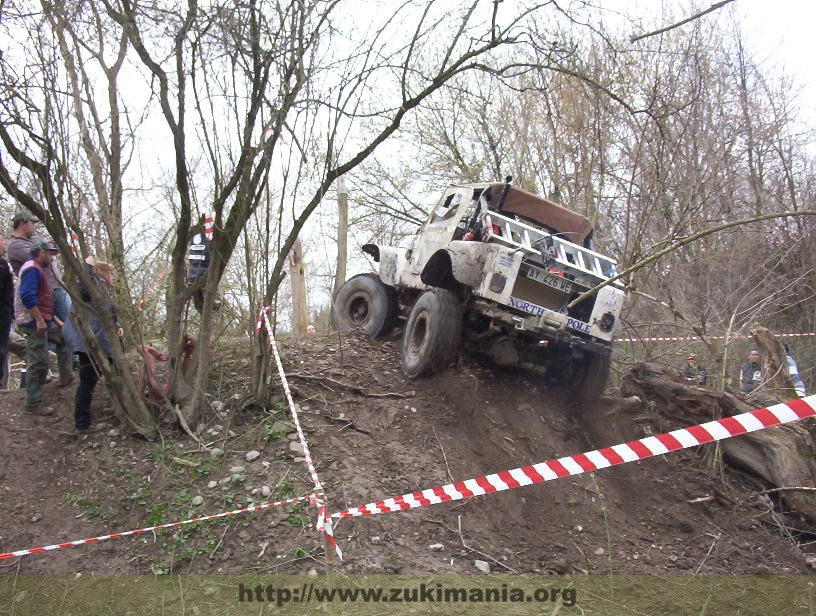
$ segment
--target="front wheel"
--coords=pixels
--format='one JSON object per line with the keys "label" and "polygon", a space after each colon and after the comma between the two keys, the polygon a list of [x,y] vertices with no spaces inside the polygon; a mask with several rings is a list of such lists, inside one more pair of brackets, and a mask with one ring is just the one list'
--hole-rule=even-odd
{"label": "front wheel", "polygon": [[332,324],[336,330],[344,332],[355,330],[361,330],[371,337],[383,336],[389,332],[396,322],[399,310],[397,297],[393,288],[386,286],[375,274],[360,274],[349,279],[340,289],[333,303]]}
{"label": "front wheel", "polygon": [[459,311],[458,300],[452,292],[442,289],[433,289],[423,293],[414,305],[405,327],[402,346],[402,370],[407,377],[414,378],[444,368],[453,361],[460,343],[462,327],[462,319]]}

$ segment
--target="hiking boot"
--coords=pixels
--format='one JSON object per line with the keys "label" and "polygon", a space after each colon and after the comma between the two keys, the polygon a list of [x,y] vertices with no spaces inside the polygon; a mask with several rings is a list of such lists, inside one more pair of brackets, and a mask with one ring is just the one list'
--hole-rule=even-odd
{"label": "hiking boot", "polygon": [[40,416],[53,416],[55,412],[52,407],[44,407],[40,404],[36,404],[38,405],[25,406],[25,412],[35,415]]}
{"label": "hiking boot", "polygon": [[93,424],[92,425],[84,428],[75,428],[75,433],[77,436],[81,436],[96,433],[103,429],[99,425]]}
{"label": "hiking boot", "polygon": [[62,388],[67,387],[74,383],[76,379],[74,375],[70,375],[68,378],[64,379],[60,379],[59,384],[58,382],[58,387]]}

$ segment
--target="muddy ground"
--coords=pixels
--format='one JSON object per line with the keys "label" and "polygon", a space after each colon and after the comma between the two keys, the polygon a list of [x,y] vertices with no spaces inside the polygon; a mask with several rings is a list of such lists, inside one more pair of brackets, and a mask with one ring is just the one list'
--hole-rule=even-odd
{"label": "muddy ground", "polygon": [[[486,562],[492,572],[658,574],[807,574],[811,536],[782,528],[761,501],[749,495],[764,486],[731,471],[715,472],[698,451],[686,451],[602,471],[496,494],[404,512],[342,520],[334,529],[345,559],[335,564],[339,573],[476,574],[476,560]],[[57,410],[53,419],[25,415],[20,390],[1,395],[0,408],[0,552],[57,543],[227,511],[240,506],[309,493],[310,480],[297,450],[277,380],[273,384],[280,401],[270,410],[247,405],[249,362],[248,341],[221,341],[213,356],[212,409],[199,433],[202,444],[168,426],[160,442],[146,442],[119,425],[109,409],[104,387],[99,386],[93,409],[106,428],[93,436],[74,437],[71,418],[73,392],[46,385],[46,403]],[[378,342],[330,333],[283,345],[284,362],[331,511],[604,445],[603,406],[590,411],[573,408],[562,389],[534,375],[495,369],[464,352],[449,371],[420,381],[407,381],[400,372],[398,338]],[[152,533],[0,561],[0,572],[65,574],[214,573],[322,573],[324,566],[324,539],[314,530],[315,508],[300,504]],[[640,433],[665,431],[666,420],[646,404],[636,423]],[[250,451],[261,455],[247,462]]]}

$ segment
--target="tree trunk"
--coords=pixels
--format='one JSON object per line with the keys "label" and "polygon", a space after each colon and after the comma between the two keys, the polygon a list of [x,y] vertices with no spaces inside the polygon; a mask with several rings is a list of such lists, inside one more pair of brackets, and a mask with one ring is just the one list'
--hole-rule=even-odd
{"label": "tree trunk", "polygon": [[296,337],[305,337],[309,316],[307,302],[307,293],[303,258],[302,243],[299,237],[295,242],[289,256],[289,272],[291,281],[292,299],[292,334]]}

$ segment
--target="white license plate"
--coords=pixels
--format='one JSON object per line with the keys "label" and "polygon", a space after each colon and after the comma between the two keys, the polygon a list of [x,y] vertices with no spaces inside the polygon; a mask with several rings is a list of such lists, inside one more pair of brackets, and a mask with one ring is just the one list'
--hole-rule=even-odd
{"label": "white license plate", "polygon": [[566,278],[544,271],[531,268],[528,268],[525,274],[525,276],[535,281],[566,293],[571,293],[572,289],[572,284]]}

